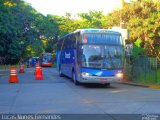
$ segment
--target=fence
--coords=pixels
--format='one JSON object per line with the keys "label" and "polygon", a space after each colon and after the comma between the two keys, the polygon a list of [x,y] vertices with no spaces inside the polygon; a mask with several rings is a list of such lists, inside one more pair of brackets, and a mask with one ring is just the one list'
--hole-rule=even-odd
{"label": "fence", "polygon": [[160,60],[159,62],[157,58],[156,58],[145,56],[139,56],[132,64],[128,64],[127,63],[125,68],[128,79],[136,83],[153,84],[159,84],[160,86]]}

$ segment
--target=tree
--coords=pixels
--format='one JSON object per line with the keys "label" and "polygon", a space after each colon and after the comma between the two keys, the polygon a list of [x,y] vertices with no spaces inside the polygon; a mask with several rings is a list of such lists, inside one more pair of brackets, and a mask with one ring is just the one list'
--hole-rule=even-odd
{"label": "tree", "polygon": [[82,22],[81,27],[84,28],[103,28],[102,24],[103,26],[103,22],[105,22],[104,16],[102,11],[89,11],[89,13],[82,13],[78,14],[79,16],[82,20]]}

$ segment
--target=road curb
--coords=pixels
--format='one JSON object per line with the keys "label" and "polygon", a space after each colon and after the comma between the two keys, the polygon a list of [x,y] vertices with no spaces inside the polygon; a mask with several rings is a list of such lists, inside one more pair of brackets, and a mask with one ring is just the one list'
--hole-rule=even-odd
{"label": "road curb", "polygon": [[126,84],[134,86],[145,87],[149,87],[149,85],[145,85],[136,83],[130,82],[121,82],[121,84]]}
{"label": "road curb", "polygon": [[160,86],[149,86],[149,88],[153,89],[157,89],[160,90]]}
{"label": "road curb", "polygon": [[160,84],[159,86],[157,85],[147,85],[141,84],[130,82],[121,82],[121,84],[125,84],[129,85],[142,87],[154,89],[159,89],[160,91]]}

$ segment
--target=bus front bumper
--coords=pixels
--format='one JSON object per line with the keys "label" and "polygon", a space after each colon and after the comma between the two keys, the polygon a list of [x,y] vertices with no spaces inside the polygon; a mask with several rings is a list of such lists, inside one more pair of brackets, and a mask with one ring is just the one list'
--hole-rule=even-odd
{"label": "bus front bumper", "polygon": [[121,78],[119,78],[115,76],[109,77],[105,77],[91,76],[81,76],[81,78],[79,82],[84,83],[101,83],[103,84],[108,83],[119,82],[123,79]]}

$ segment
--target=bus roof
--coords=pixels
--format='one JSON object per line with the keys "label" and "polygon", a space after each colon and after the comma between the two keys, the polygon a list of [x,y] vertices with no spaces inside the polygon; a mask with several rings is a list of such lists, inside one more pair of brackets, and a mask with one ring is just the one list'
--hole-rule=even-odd
{"label": "bus roof", "polygon": [[88,28],[86,29],[78,29],[73,32],[72,32],[68,34],[67,34],[59,39],[60,40],[63,38],[67,37],[65,36],[70,36],[71,35],[79,32],[82,33],[108,33],[117,35],[121,35],[121,33],[119,32],[114,31],[116,30],[106,29],[96,29],[92,28]]}
{"label": "bus roof", "polygon": [[117,33],[115,30],[107,29],[98,29],[88,28],[86,29],[78,29],[72,33],[82,32],[80,33],[108,33],[121,35],[122,34],[117,31]]}

